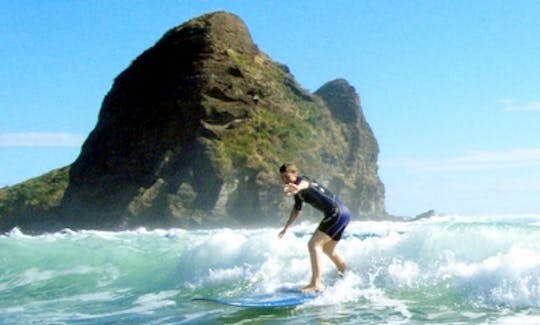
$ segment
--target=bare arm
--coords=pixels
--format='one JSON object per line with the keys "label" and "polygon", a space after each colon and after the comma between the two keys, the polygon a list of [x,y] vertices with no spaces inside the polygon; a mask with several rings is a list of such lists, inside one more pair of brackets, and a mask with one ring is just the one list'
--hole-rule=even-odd
{"label": "bare arm", "polygon": [[[302,180],[299,184],[289,183],[285,185],[283,189],[284,193],[288,196],[293,196],[299,192],[305,189],[309,188],[310,184],[307,180]],[[297,209],[293,208],[289,216],[289,218],[282,231],[278,235],[279,238],[282,238],[289,228],[295,221],[299,216],[302,211]]]}
{"label": "bare arm", "polygon": [[297,210],[293,208],[291,212],[288,220],[282,231],[278,234],[278,237],[281,238],[284,236],[288,229],[295,221],[297,219],[301,212],[301,210]]}

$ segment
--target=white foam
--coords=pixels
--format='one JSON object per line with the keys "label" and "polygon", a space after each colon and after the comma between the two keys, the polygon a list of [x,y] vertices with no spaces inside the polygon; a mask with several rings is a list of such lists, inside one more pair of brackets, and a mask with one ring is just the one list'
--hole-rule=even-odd
{"label": "white foam", "polygon": [[155,293],[151,293],[145,294],[137,298],[134,304],[138,306],[135,311],[138,312],[145,312],[150,311],[168,306],[175,305],[176,303],[172,298],[178,295],[178,291],[174,290],[167,290]]}
{"label": "white foam", "polygon": [[388,272],[391,279],[396,286],[400,287],[404,286],[407,287],[411,287],[415,286],[418,282],[421,274],[420,267],[415,262],[409,261],[402,261],[398,259],[394,259],[388,267]]}
{"label": "white foam", "polygon": [[[12,270],[0,276],[0,290],[27,290],[31,296],[35,288],[61,288],[68,276],[80,276],[84,281],[72,281],[69,288],[79,292],[55,292],[58,296],[20,306],[1,306],[1,310],[15,313],[30,308],[30,312],[65,302],[70,306],[80,306],[79,301],[116,303],[116,309],[97,310],[93,315],[87,310],[66,310],[67,319],[94,319],[131,313],[147,313],[179,303],[178,295],[195,295],[210,292],[221,295],[272,292],[281,287],[299,287],[308,283],[311,273],[307,243],[317,224],[304,222],[292,228],[281,240],[277,236],[281,228],[243,229],[222,229],[189,231],[181,229],[159,230],[140,229],[118,232],[96,231],[65,231],[39,236],[29,236],[15,229],[7,236],[2,237],[2,244],[14,253],[0,260],[0,266]],[[323,257],[322,278],[325,289],[322,295],[310,303],[337,306],[358,303],[374,310],[382,310],[396,316],[396,323],[411,318],[412,310],[433,297],[439,304],[450,300],[453,306],[429,309],[425,313],[435,321],[462,312],[453,310],[456,306],[468,306],[461,316],[475,321],[481,318],[484,311],[540,309],[540,229],[535,218],[490,221],[486,218],[467,218],[459,216],[449,216],[410,222],[352,222],[337,249],[344,257],[349,270],[343,278],[337,278],[335,267],[328,258]],[[511,320],[530,319],[525,315],[515,315]],[[420,300],[411,303],[399,297],[409,297]],[[165,271],[154,279],[151,275]],[[163,286],[174,289],[162,291]],[[26,258],[12,258],[18,254]]]}
{"label": "white foam", "polygon": [[511,316],[505,316],[500,319],[497,321],[490,324],[505,325],[536,325],[540,324],[540,316],[536,315],[515,315]]}
{"label": "white foam", "polygon": [[357,275],[353,272],[345,272],[344,276],[336,281],[333,285],[325,287],[322,295],[313,303],[323,305],[328,305],[356,301],[362,296],[362,289],[363,283],[361,277]]}
{"label": "white foam", "polygon": [[7,236],[14,238],[20,238],[29,237],[26,235],[24,235],[18,227],[16,227],[7,233]]}

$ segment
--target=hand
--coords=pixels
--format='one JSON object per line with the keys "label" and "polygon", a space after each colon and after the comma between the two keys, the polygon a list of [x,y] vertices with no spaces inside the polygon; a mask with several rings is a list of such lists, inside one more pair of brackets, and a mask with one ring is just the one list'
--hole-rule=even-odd
{"label": "hand", "polygon": [[288,196],[292,196],[298,193],[299,191],[299,189],[297,185],[293,183],[287,183],[283,188],[284,193]]}
{"label": "hand", "polygon": [[280,239],[285,235],[286,231],[286,229],[284,229],[278,234],[278,238],[280,238]]}

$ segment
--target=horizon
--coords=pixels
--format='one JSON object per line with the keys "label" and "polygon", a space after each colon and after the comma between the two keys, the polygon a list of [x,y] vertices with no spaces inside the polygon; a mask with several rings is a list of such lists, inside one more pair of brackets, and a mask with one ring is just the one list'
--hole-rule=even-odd
{"label": "horizon", "polygon": [[379,176],[385,186],[385,204],[388,214],[414,216],[431,209],[438,213],[468,215],[503,215],[540,213],[540,140],[538,126],[540,119],[540,72],[538,34],[540,26],[536,13],[540,11],[540,1],[520,1],[509,3],[502,1],[443,1],[439,2],[349,1],[330,3],[320,0],[278,4],[267,1],[256,2],[204,1],[133,2],[123,1],[45,2],[4,1],[0,5],[3,23],[0,69],[4,77],[0,85],[0,187],[11,186],[72,163],[78,156],[83,142],[96,124],[102,101],[116,77],[138,56],[153,45],[170,29],[203,14],[223,10],[239,16],[245,23],[259,49],[276,61],[287,65],[301,86],[313,93],[328,81],[343,77],[355,88],[361,100],[363,112],[379,145]]}

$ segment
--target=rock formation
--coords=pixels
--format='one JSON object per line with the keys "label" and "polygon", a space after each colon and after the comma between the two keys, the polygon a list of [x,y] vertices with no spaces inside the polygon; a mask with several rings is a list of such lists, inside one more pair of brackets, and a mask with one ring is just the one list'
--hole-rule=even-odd
{"label": "rock formation", "polygon": [[[216,12],[199,17],[170,30],[152,47],[135,59],[129,67],[118,76],[102,104],[97,125],[85,142],[80,155],[70,167],[63,195],[42,209],[33,211],[31,218],[18,210],[16,201],[5,199],[12,188],[0,190],[0,224],[3,230],[16,225],[31,228],[40,224],[36,219],[43,218],[59,227],[113,229],[137,227],[192,227],[270,225],[279,226],[293,204],[282,195],[277,168],[284,161],[295,161],[304,173],[324,183],[342,197],[356,218],[377,218],[386,216],[384,205],[384,188],[377,174],[378,143],[363,115],[358,95],[347,81],[339,79],[327,83],[313,94],[302,88],[285,65],[274,62],[254,44],[247,28],[239,17],[225,12]],[[6,216],[7,206],[16,218]]]}

